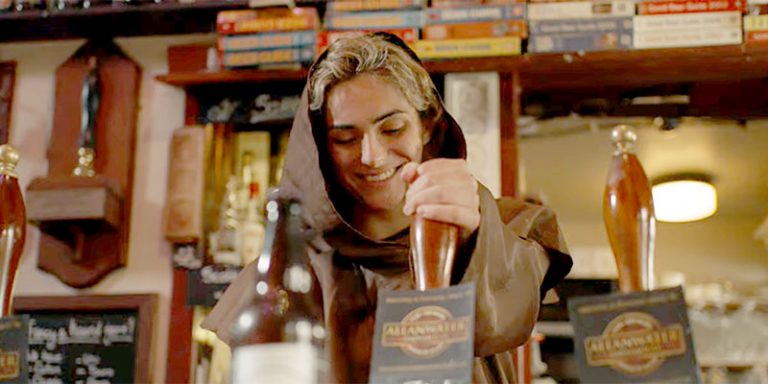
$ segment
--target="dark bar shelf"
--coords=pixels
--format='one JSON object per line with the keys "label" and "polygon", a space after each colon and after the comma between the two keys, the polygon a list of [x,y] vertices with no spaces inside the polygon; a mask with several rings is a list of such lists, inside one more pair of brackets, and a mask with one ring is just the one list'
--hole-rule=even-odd
{"label": "dark bar shelf", "polygon": [[[0,42],[92,38],[187,34],[198,33],[211,33],[215,31],[215,22],[217,11],[248,8],[248,0],[200,0],[190,3],[180,3],[175,0],[160,3],[95,5],[87,9],[41,10],[33,10],[0,12]],[[298,0],[295,4],[316,6],[319,2],[315,0]]]}
{"label": "dark bar shelf", "polygon": [[[759,79],[768,77],[768,44],[747,44],[741,45],[694,48],[613,51],[578,54],[527,54],[509,57],[473,58],[425,62],[427,69],[434,74],[487,71],[519,74],[521,85],[525,90],[544,90],[602,86],[644,86],[657,84],[744,79]],[[303,80],[307,73],[307,68],[292,70],[247,69],[237,70],[172,72],[157,77],[160,81],[183,88],[197,86],[233,83],[256,83],[280,80]]]}

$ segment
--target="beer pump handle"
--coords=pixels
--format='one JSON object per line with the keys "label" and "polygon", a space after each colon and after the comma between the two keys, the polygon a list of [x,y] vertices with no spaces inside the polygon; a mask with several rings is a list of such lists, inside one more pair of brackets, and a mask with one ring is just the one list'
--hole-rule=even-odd
{"label": "beer pump handle", "polygon": [[0,317],[11,316],[11,307],[14,282],[22,252],[25,239],[26,225],[26,213],[23,199],[15,169],[19,159],[18,152],[11,145],[0,145],[0,306]]}
{"label": "beer pump handle", "polygon": [[410,264],[415,288],[422,291],[432,288],[444,288],[449,286],[458,244],[459,228],[455,225],[427,219],[419,215],[414,215],[411,227],[411,247]]}
{"label": "beer pump handle", "polygon": [[637,138],[636,134],[629,126],[621,125],[614,128],[611,135],[615,148],[604,193],[603,208],[603,216],[609,240],[617,264],[620,291],[627,293],[653,289],[653,262],[655,231],[655,220],[651,189],[646,175],[637,157],[632,151],[632,147]]}

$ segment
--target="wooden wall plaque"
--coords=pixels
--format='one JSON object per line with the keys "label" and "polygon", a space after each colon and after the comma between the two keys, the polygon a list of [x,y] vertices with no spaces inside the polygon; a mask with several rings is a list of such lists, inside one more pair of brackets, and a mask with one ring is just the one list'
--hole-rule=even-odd
{"label": "wooden wall plaque", "polygon": [[15,81],[15,74],[16,62],[2,62],[0,65],[0,144],[7,144],[9,139],[9,134],[11,114],[11,109],[13,97]]}
{"label": "wooden wall plaque", "polygon": [[[94,285],[112,271],[125,265],[128,247],[134,163],[135,137],[141,69],[111,41],[89,41],[57,69],[53,128],[48,153],[49,169],[47,177],[31,181],[27,191],[30,222],[40,226],[41,232],[38,268],[55,275],[64,283],[75,288],[83,288]],[[84,80],[95,58],[98,62],[97,72],[100,79],[101,99],[95,116],[94,177],[73,176],[73,170],[78,163],[78,152],[81,127],[81,101]]]}

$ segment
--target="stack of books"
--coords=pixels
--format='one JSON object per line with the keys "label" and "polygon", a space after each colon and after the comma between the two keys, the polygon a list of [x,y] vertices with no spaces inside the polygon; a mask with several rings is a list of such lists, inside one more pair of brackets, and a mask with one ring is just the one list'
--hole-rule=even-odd
{"label": "stack of books", "polygon": [[529,35],[527,51],[531,53],[584,52],[625,49],[633,48],[633,17],[635,13],[635,3],[631,0],[598,0],[590,1],[542,2],[532,3],[528,5]]}
{"label": "stack of books", "polygon": [[413,44],[418,38],[419,29],[423,24],[423,10],[425,0],[336,0],[327,2],[324,20],[324,30],[318,35],[318,52],[321,52],[338,39],[352,37],[376,31],[385,31],[396,35],[409,44]]}
{"label": "stack of books", "polygon": [[416,52],[424,60],[456,58],[517,55],[521,53],[521,41],[527,34],[525,19],[526,6],[524,2],[498,0],[492,3],[478,1],[472,2],[459,0],[437,1],[433,0],[432,4],[425,12],[425,25],[422,31],[422,37],[415,45]]}
{"label": "stack of books", "polygon": [[270,65],[303,65],[314,61],[317,32],[321,23],[315,7],[298,7],[294,8],[280,7],[243,10],[222,11],[217,14],[217,30],[220,35],[218,42],[221,67],[228,68],[259,67]]}
{"label": "stack of books", "polygon": [[652,0],[638,2],[638,14],[634,19],[634,45],[635,49],[694,47],[739,44],[743,42],[742,25],[742,15],[746,7],[745,0]]}
{"label": "stack of books", "polygon": [[747,5],[749,14],[744,16],[743,20],[744,34],[744,40],[746,44],[763,43],[768,43],[768,0],[749,0]]}

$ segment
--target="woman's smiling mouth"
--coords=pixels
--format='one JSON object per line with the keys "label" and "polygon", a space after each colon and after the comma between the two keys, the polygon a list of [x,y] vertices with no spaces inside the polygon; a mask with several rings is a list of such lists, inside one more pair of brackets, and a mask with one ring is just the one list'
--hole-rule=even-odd
{"label": "woman's smiling mouth", "polygon": [[394,176],[397,171],[403,166],[393,167],[387,170],[379,172],[373,173],[363,174],[358,177],[362,178],[365,182],[379,182],[384,181]]}

